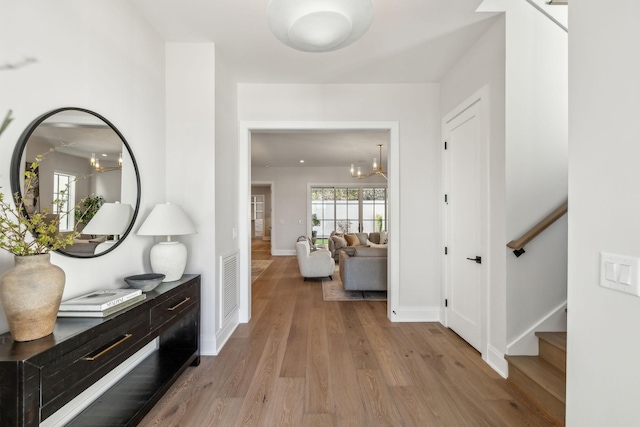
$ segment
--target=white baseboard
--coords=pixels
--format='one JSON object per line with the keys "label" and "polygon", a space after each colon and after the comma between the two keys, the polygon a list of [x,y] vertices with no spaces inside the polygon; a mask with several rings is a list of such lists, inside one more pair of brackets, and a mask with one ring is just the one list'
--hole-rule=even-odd
{"label": "white baseboard", "polygon": [[508,378],[508,364],[502,353],[497,349],[489,345],[487,350],[487,354],[483,358],[487,364],[504,378]]}
{"label": "white baseboard", "polygon": [[200,354],[204,356],[213,356],[217,355],[217,340],[215,335],[211,334],[201,334],[200,339]]}
{"label": "white baseboard", "polygon": [[203,355],[217,355],[224,346],[231,336],[239,324],[239,319],[237,313],[227,324],[227,325],[216,334],[216,346],[213,353],[209,352],[205,353],[203,350],[202,352]]}
{"label": "white baseboard", "polygon": [[272,256],[294,256],[297,254],[296,253],[295,249],[282,249],[278,250],[273,250],[272,252]]}
{"label": "white baseboard", "polygon": [[566,301],[548,313],[534,325],[507,345],[507,355],[538,355],[538,340],[534,333],[539,331],[546,332],[564,332],[567,330]]}
{"label": "white baseboard", "polygon": [[401,309],[397,309],[393,311],[390,320],[393,322],[440,322],[440,308],[428,306],[429,307],[416,307]]}

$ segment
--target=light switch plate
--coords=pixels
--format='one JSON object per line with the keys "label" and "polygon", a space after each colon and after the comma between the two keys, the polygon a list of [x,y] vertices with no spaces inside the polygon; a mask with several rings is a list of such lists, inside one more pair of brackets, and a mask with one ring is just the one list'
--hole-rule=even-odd
{"label": "light switch plate", "polygon": [[617,255],[604,252],[600,254],[600,286],[626,293],[640,296],[640,258],[636,257]]}

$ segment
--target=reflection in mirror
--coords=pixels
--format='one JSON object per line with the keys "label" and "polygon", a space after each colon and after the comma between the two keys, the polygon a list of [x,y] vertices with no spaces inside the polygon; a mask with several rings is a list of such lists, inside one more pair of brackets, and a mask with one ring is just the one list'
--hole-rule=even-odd
{"label": "reflection in mirror", "polygon": [[[22,134],[13,154],[11,179],[12,191],[23,193],[24,172],[38,155],[45,155],[37,170],[38,178],[32,190],[25,195],[27,213],[41,212],[46,208],[54,215],[60,215],[60,233],[71,233],[75,228],[81,234],[74,240],[74,244],[58,252],[69,256],[82,258],[98,256],[112,251],[130,232],[138,212],[140,196],[140,184],[138,168],[128,143],[117,129],[103,117],[91,111],[77,108],[63,108],[45,114],[33,121]],[[91,223],[103,209],[102,218],[114,203],[128,207],[126,219],[118,218],[119,228],[111,232]],[[52,211],[53,200],[68,197],[69,208],[60,213]]]}

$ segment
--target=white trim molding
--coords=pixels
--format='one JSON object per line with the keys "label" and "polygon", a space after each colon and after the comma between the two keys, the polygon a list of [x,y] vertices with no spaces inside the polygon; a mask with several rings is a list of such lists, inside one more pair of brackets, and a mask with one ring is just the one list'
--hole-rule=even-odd
{"label": "white trim molding", "polygon": [[[238,224],[240,279],[240,309],[239,322],[246,323],[251,319],[250,246],[250,220],[245,213],[250,211],[249,201],[251,188],[251,131],[257,131],[318,130],[388,130],[390,135],[388,155],[388,171],[389,175],[388,186],[390,190],[389,201],[389,214],[388,231],[394,235],[400,235],[399,164],[399,122],[395,121],[241,121],[239,126],[238,169]],[[392,321],[398,321],[393,314],[393,310],[398,311],[400,287],[399,260],[399,245],[390,242],[389,246],[388,283],[388,318]]]}
{"label": "white trim molding", "polygon": [[566,312],[567,302],[566,300],[545,315],[536,323],[517,337],[507,345],[507,355],[538,355],[538,339],[535,335],[536,332],[565,332],[567,329],[567,317]]}
{"label": "white trim molding", "polygon": [[483,360],[504,378],[508,378],[508,363],[505,358],[503,353],[497,349],[490,345],[489,345],[487,349],[486,358],[483,354]]}
{"label": "white trim molding", "polygon": [[440,308],[436,306],[427,306],[423,307],[410,307],[392,311],[392,321],[399,322],[436,322],[440,323]]}

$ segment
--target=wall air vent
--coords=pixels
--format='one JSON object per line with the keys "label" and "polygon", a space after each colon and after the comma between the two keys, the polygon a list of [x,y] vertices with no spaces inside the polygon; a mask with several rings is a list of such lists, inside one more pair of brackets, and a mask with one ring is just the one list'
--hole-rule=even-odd
{"label": "wall air vent", "polygon": [[238,309],[239,303],[239,275],[238,252],[236,251],[220,258],[221,288],[223,293],[219,299],[220,303],[219,311],[220,315],[220,327],[223,327],[234,312]]}

